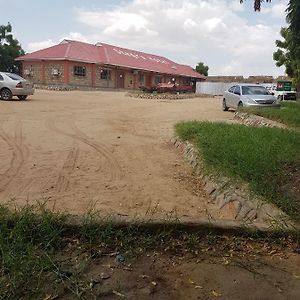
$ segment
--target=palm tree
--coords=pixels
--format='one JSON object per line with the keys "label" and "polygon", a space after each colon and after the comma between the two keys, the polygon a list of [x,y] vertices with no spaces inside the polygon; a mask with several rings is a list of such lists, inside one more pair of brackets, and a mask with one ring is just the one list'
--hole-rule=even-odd
{"label": "palm tree", "polygon": [[286,12],[287,10],[287,22],[289,23],[289,27],[290,29],[294,34],[298,41],[299,43],[300,39],[300,1],[298,0],[290,0]]}
{"label": "palm tree", "polygon": [[[256,11],[260,11],[262,2],[271,2],[271,0],[254,0],[254,10]],[[245,0],[240,0],[240,3],[243,3],[244,1]]]}

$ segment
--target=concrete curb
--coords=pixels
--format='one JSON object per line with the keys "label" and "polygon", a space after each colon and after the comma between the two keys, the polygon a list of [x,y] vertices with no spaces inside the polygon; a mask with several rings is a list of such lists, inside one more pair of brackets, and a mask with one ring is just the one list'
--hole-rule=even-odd
{"label": "concrete curb", "polygon": [[262,127],[281,128],[288,129],[288,126],[279,122],[274,121],[263,117],[252,114],[247,113],[239,111],[235,111],[234,115],[234,119],[235,119],[241,123],[248,126]]}
{"label": "concrete curb", "polygon": [[[227,228],[227,226],[240,230],[246,228],[254,230],[258,230],[263,232],[280,230],[293,231],[297,230],[300,228],[293,223],[287,215],[274,205],[265,201],[252,193],[250,191],[246,185],[235,185],[230,179],[217,175],[206,175],[203,171],[204,165],[196,148],[190,142],[180,140],[178,137],[174,137],[171,141],[174,145],[183,155],[185,159],[191,166],[196,174],[203,180],[204,186],[207,196],[211,198],[211,202],[218,206],[219,210],[223,210],[226,209],[231,211],[231,220],[226,220],[220,219],[213,222],[209,221],[209,225]],[[198,221],[207,226],[206,221],[200,220]]]}
{"label": "concrete curb", "polygon": [[132,98],[133,98],[149,100],[188,100],[198,98],[208,98],[208,97],[212,98],[214,97],[209,95],[203,94],[188,93],[182,94],[162,93],[141,93],[143,92],[137,93],[130,93],[130,92],[125,95]]}

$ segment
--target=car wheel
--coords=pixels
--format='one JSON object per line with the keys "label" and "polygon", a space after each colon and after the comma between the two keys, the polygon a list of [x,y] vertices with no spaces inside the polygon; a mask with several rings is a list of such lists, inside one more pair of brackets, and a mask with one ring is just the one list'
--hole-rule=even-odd
{"label": "car wheel", "polygon": [[22,95],[18,96],[19,100],[26,100],[27,96],[28,95]]}
{"label": "car wheel", "polygon": [[11,100],[12,98],[12,94],[10,90],[6,88],[4,88],[0,91],[0,95],[1,99],[6,100]]}
{"label": "car wheel", "polygon": [[242,108],[243,106],[243,102],[240,101],[238,104],[238,109]]}
{"label": "car wheel", "polygon": [[228,111],[229,107],[227,107],[226,101],[224,97],[222,107],[223,111]]}

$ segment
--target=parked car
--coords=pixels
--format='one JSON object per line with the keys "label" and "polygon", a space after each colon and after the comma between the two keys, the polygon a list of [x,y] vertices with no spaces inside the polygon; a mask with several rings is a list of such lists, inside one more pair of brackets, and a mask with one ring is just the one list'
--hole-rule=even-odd
{"label": "parked car", "polygon": [[28,95],[33,95],[34,93],[34,88],[32,83],[28,81],[16,74],[5,72],[0,72],[0,98],[4,100],[11,100],[13,96],[17,96],[20,100],[24,100],[26,99]]}
{"label": "parked car", "polygon": [[224,92],[223,99],[223,110],[227,112],[229,108],[248,107],[280,107],[280,101],[273,95],[262,85],[248,84],[239,84],[231,87],[226,91]]}

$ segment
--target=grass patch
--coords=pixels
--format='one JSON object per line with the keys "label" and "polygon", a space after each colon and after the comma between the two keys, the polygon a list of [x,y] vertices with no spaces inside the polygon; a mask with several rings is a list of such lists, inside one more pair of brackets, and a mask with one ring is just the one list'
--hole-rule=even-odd
{"label": "grass patch", "polygon": [[300,193],[299,189],[300,171],[300,134],[294,131],[275,128],[262,128],[250,127],[241,125],[220,123],[198,122],[183,122],[176,125],[176,132],[181,139],[191,141],[197,146],[208,169],[247,183],[254,192],[264,197],[276,205],[289,215],[296,221],[300,222]]}
{"label": "grass patch", "polygon": [[7,208],[2,206],[0,209],[0,258],[1,260],[0,299],[33,299],[38,298],[42,291],[46,279],[42,276],[43,272],[51,269],[51,265],[47,253],[50,253],[54,248],[58,246],[63,229],[61,224],[62,218],[60,215],[55,215],[47,210],[42,206],[37,207],[27,206],[22,209],[16,209],[12,211]]}
{"label": "grass patch", "polygon": [[300,103],[298,102],[282,102],[281,106],[279,109],[269,108],[246,108],[242,110],[253,114],[254,114],[273,120],[278,121],[292,127],[300,128]]}

